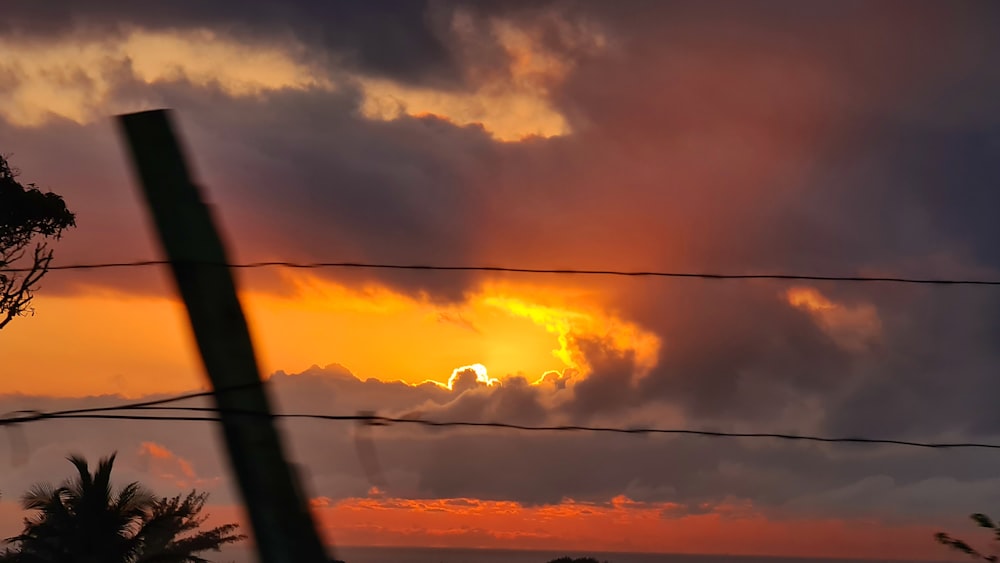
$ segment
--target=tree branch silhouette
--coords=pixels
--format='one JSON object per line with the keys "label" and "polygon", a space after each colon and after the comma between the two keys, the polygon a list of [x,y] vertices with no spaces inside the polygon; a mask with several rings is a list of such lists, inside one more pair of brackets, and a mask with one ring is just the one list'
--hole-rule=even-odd
{"label": "tree branch silhouette", "polygon": [[54,253],[48,244],[50,240],[58,240],[65,229],[75,226],[75,216],[67,208],[61,196],[50,192],[43,192],[34,184],[21,184],[17,179],[18,171],[10,166],[6,158],[0,154],[0,268],[16,268],[20,270],[0,272],[0,329],[4,328],[16,317],[34,313],[31,302],[42,278],[48,272]]}
{"label": "tree branch silhouette", "polygon": [[[935,536],[936,541],[956,551],[969,555],[974,559],[977,559],[995,563],[1000,560],[997,555],[987,555],[974,548],[965,541],[951,537],[948,533],[938,532]],[[979,513],[971,514],[970,518],[980,527],[992,530],[994,536],[994,540],[1000,540],[1000,526],[985,514]]]}

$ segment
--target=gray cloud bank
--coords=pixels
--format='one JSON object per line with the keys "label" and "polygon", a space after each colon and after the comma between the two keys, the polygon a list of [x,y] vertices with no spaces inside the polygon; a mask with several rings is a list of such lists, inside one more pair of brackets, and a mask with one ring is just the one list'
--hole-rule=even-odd
{"label": "gray cloud bank", "polygon": [[[387,494],[403,498],[464,497],[518,501],[527,505],[557,503],[565,498],[603,503],[622,493],[637,501],[679,502],[678,514],[695,513],[715,503],[744,501],[775,518],[806,516],[845,517],[875,516],[898,522],[926,522],[964,513],[995,502],[997,459],[993,454],[959,450],[923,451],[896,447],[840,446],[726,439],[653,437],[575,433],[528,433],[500,430],[437,430],[403,425],[371,428],[368,432],[382,470],[381,476],[367,475],[357,453],[352,423],[288,420],[281,423],[294,460],[303,471],[310,494],[332,498],[364,497],[375,483],[385,487]],[[211,490],[219,503],[232,499],[217,437],[200,422],[54,421],[27,424],[23,429],[29,452],[28,463],[5,470],[4,493],[19,491],[38,480],[61,480],[69,465],[58,461],[72,451],[93,457],[120,450],[120,480],[139,479],[165,493],[187,486]],[[335,365],[294,375],[276,374],[269,382],[282,411],[348,415],[363,410],[437,420],[505,421],[540,424],[566,421],[567,409],[558,405],[574,387],[530,386],[513,379],[500,386],[471,385],[455,392],[430,384],[415,386],[354,378],[346,369]],[[57,399],[6,396],[0,399],[2,409],[83,407],[117,402],[120,398]],[[656,424],[673,418],[669,408],[646,410],[641,416],[622,414],[587,419],[607,424]],[[155,455],[164,448],[173,454],[169,459]]]}

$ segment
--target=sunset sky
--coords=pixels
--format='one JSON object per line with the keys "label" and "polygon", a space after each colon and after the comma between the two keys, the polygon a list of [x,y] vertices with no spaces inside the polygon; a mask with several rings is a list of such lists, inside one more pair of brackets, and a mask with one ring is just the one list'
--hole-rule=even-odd
{"label": "sunset sky", "polygon": [[[161,2],[4,0],[0,9],[0,149],[27,181],[62,194],[79,223],[56,247],[56,264],[144,260],[162,257],[112,116],[150,108],[172,108],[199,181],[212,202],[234,261],[340,261],[706,272],[871,275],[994,279],[1000,277],[1000,4],[988,1],[464,1],[180,0]],[[264,375],[281,409],[292,413],[418,415],[428,419],[660,427],[1000,443],[1000,291],[990,287],[592,277],[458,272],[271,268],[236,272]],[[281,425],[323,531],[331,544],[799,555],[941,559],[949,555],[931,537],[941,529],[976,538],[967,515],[1000,507],[1000,455],[988,452],[697,438],[380,427],[371,432],[385,481],[377,484],[358,461],[352,425],[336,422],[296,421]],[[202,389],[207,385],[183,309],[165,269],[151,268],[51,271],[35,301],[36,315],[15,320],[0,333],[0,412],[69,408]],[[24,427],[29,459],[10,463],[0,442],[0,536],[16,534],[22,514],[15,500],[32,482],[64,478],[72,451],[93,458],[118,450],[118,481],[140,479],[164,495],[195,487],[212,492],[212,512],[221,519],[241,517],[220,441],[205,423],[44,421]]]}

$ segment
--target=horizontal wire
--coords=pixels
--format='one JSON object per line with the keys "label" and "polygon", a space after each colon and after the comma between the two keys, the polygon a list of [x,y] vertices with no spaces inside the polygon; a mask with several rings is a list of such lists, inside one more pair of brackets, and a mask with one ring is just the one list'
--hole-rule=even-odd
{"label": "horizontal wire", "polygon": [[153,421],[177,421],[220,422],[223,418],[215,416],[118,414],[111,411],[173,411],[207,413],[223,415],[262,416],[278,419],[303,419],[364,422],[373,425],[407,424],[429,427],[458,427],[504,429],[531,432],[579,432],[629,434],[658,434],[706,437],[757,439],[773,439],[827,443],[846,443],[901,446],[934,449],[1000,449],[1000,444],[981,442],[930,442],[885,438],[857,437],[833,437],[763,432],[731,432],[691,429],[632,427],[628,428],[578,425],[545,425],[539,426],[500,422],[454,421],[440,421],[410,418],[400,418],[366,414],[348,415],[335,415],[292,413],[263,413],[256,411],[207,407],[163,407],[162,403],[212,395],[208,392],[138,403],[49,413],[28,411],[21,411],[29,414],[8,418],[0,419],[0,426],[49,419],[71,419]]}
{"label": "horizontal wire", "polygon": [[[34,410],[16,410],[7,415],[18,415],[0,417],[0,427],[39,420],[59,418],[96,418],[95,413],[100,413],[112,411],[123,411],[147,409],[152,409],[158,406],[198,398],[205,398],[242,390],[264,386],[266,382],[258,380],[250,383],[223,387],[214,390],[190,393],[172,396],[159,399],[147,400],[100,407],[93,407],[46,412]],[[191,410],[198,407],[186,407]],[[201,420],[217,420],[215,419],[197,419]]]}
{"label": "horizontal wire", "polygon": [[[189,264],[223,266],[236,269],[250,269],[274,267],[301,269],[335,268],[354,269],[376,269],[453,272],[484,272],[592,276],[649,277],[702,279],[709,280],[764,280],[866,282],[929,285],[963,285],[1000,286],[1000,280],[988,279],[963,279],[881,276],[824,275],[768,273],[725,273],[640,270],[537,268],[472,265],[467,266],[453,265],[405,264],[352,262],[310,262],[268,261],[226,264],[192,261],[144,260],[146,261],[86,263],[49,266],[48,270],[53,271],[144,267],[184,263]],[[26,267],[0,268],[0,272],[14,273],[31,271]]]}

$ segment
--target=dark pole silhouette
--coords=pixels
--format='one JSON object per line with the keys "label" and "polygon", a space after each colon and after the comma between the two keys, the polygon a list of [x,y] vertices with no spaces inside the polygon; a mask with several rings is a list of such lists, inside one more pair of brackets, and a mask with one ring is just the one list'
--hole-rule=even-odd
{"label": "dark pole silhouette", "polygon": [[214,395],[231,463],[250,516],[262,563],[325,563],[327,558],[295,476],[284,456],[280,439],[271,417],[270,403],[261,382],[257,362],[244,315],[230,270],[226,267],[227,255],[209,209],[191,178],[167,111],[157,110],[120,116],[120,124],[132,155],[134,167],[179,291],[183,298],[206,371],[216,391]]}

